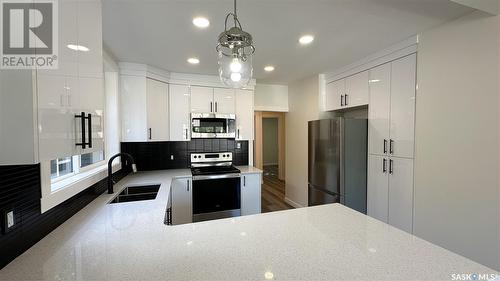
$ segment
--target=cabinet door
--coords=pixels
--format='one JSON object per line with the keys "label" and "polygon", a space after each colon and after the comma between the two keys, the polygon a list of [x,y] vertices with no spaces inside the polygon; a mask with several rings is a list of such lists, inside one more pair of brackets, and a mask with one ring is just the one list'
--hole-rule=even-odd
{"label": "cabinet door", "polygon": [[261,213],[261,174],[243,174],[241,180],[241,214],[244,215],[258,214]]}
{"label": "cabinet door", "polygon": [[169,119],[168,108],[168,84],[147,78],[146,96],[147,102],[147,117],[148,139],[150,141],[169,141],[169,124],[168,117]]}
{"label": "cabinet door", "polygon": [[414,134],[415,112],[416,66],[416,55],[414,54],[392,62],[391,85],[391,101],[390,118],[391,122],[390,131],[390,137],[393,141],[393,155],[399,157],[406,157],[413,158],[414,154]]}
{"label": "cabinet door", "polygon": [[206,113],[215,112],[213,101],[213,88],[208,87],[192,86],[191,89],[191,112]]}
{"label": "cabinet door", "polygon": [[236,90],[236,119],[237,127],[236,138],[239,140],[253,140],[254,136],[254,95],[253,91],[243,90]]}
{"label": "cabinet door", "polygon": [[369,130],[369,153],[372,154],[384,155],[388,152],[389,140],[389,132],[390,124],[389,120],[390,114],[390,87],[391,83],[390,79],[391,71],[391,64],[389,63],[370,70],[369,91],[370,91],[369,100],[368,126]]}
{"label": "cabinet door", "polygon": [[389,196],[388,207],[389,211],[388,216],[388,223],[407,232],[412,233],[413,217],[413,159],[399,158],[395,158],[391,158],[392,171],[389,176]]}
{"label": "cabinet door", "polygon": [[147,125],[146,102],[146,79],[142,77],[125,75],[121,75],[120,80],[120,89],[121,95],[120,99],[121,103],[121,112],[120,116],[122,121],[122,141],[147,141]]}
{"label": "cabinet door", "polygon": [[364,105],[368,105],[368,95],[369,91],[368,80],[368,71],[365,71],[346,78],[346,95],[344,99],[344,103],[345,107],[352,107]]}
{"label": "cabinet door", "polygon": [[325,110],[329,111],[331,110],[335,110],[339,109],[343,107],[343,102],[345,91],[345,81],[346,80],[343,79],[336,81],[327,84],[326,87],[326,103]]}
{"label": "cabinet door", "polygon": [[234,114],[235,112],[235,90],[233,89],[218,88],[214,88],[214,112],[218,113],[229,114]]}
{"label": "cabinet door", "polygon": [[88,0],[86,1],[78,1],[78,44],[87,48],[87,51],[78,51],[78,72],[80,77],[88,77],[103,78],[102,40],[102,29],[101,0]]}
{"label": "cabinet door", "polygon": [[388,166],[389,164],[388,159],[382,156],[374,155],[368,155],[368,166],[367,189],[367,214],[372,217],[387,223],[388,219]]}
{"label": "cabinet door", "polygon": [[[97,151],[102,151],[104,148],[104,91],[103,79],[101,78],[80,77],[78,80],[78,96],[73,93],[70,95],[71,99],[70,99],[74,114],[80,114],[82,111],[92,115],[91,125],[92,129],[92,147],[81,149],[81,153],[89,153]],[[70,78],[67,80],[68,86],[68,92],[73,90],[76,79]],[[77,138],[81,139],[81,125],[77,123]],[[88,129],[89,123],[87,122],[86,133],[88,138],[90,137]],[[70,83],[69,81],[74,81]],[[74,86],[69,86],[71,84]]]}
{"label": "cabinet door", "polygon": [[186,85],[177,85],[169,84],[169,111],[170,119],[169,117],[170,125],[170,141],[186,141],[190,140],[190,98],[189,87]]}
{"label": "cabinet door", "polygon": [[175,225],[179,224],[192,223],[192,180],[189,178],[179,178],[173,180],[171,186],[171,191],[172,201],[171,199],[172,207],[172,224]]}

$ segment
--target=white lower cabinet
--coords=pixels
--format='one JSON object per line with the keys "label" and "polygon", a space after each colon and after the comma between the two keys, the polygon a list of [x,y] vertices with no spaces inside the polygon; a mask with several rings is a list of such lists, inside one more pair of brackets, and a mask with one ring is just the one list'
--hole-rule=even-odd
{"label": "white lower cabinet", "polygon": [[170,141],[190,141],[190,95],[189,86],[183,85],[169,84],[169,106],[170,137]]}
{"label": "white lower cabinet", "polygon": [[392,157],[387,157],[375,155],[368,155],[368,182],[367,193],[368,199],[367,201],[368,215],[412,234],[413,226],[413,159]]}
{"label": "white lower cabinet", "polygon": [[193,214],[192,211],[192,178],[177,178],[172,180],[170,193],[171,199],[171,213],[172,225],[176,225],[180,224],[191,223]]}
{"label": "white lower cabinet", "polygon": [[241,215],[246,215],[257,214],[261,213],[261,174],[241,174]]}

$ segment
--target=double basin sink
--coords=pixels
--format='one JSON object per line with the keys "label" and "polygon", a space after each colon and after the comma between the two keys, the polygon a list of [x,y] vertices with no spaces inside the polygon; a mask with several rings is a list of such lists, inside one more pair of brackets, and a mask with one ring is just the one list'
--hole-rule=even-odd
{"label": "double basin sink", "polygon": [[110,204],[116,203],[131,202],[136,201],[151,200],[155,199],[158,193],[161,184],[156,184],[154,185],[132,186],[127,187],[120,192],[118,196],[113,199]]}

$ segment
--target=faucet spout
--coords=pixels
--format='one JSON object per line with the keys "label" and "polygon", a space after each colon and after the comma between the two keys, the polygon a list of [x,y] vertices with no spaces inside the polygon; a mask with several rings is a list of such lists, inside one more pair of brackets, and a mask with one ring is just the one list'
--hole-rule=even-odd
{"label": "faucet spout", "polygon": [[108,194],[112,194],[114,192],[113,189],[112,170],[112,163],[114,159],[121,156],[122,158],[125,157],[129,160],[132,168],[132,172],[135,173],[137,172],[137,168],[134,159],[130,154],[126,153],[118,153],[110,158],[108,162],[108,176],[107,180],[108,190]]}

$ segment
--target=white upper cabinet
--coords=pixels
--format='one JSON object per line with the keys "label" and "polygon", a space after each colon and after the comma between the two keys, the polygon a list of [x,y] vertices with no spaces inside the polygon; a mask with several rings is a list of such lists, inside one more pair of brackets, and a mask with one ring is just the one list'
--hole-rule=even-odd
{"label": "white upper cabinet", "polygon": [[210,87],[191,86],[191,112],[203,113],[207,113],[214,112],[215,106],[213,100],[214,93],[214,89]]}
{"label": "white upper cabinet", "polygon": [[346,78],[345,85],[346,89],[344,97],[344,107],[355,107],[369,104],[368,103],[368,91],[369,93],[368,86],[368,71],[364,71],[362,72]]}
{"label": "white upper cabinet", "polygon": [[388,223],[407,232],[412,233],[413,217],[413,159],[401,158],[394,157],[389,160],[389,181],[388,204]]}
{"label": "white upper cabinet", "polygon": [[245,90],[236,90],[236,124],[237,128],[236,135],[236,139],[241,140],[254,140],[254,96],[253,91]]}
{"label": "white upper cabinet", "polygon": [[186,141],[190,140],[190,91],[189,86],[183,85],[169,84],[169,107],[170,137],[170,141]]}
{"label": "white upper cabinet", "polygon": [[345,79],[341,79],[327,84],[326,87],[326,110],[336,110],[342,108],[344,103],[343,98],[344,100],[345,88]]}
{"label": "white upper cabinet", "polygon": [[389,145],[390,104],[391,82],[391,64],[387,63],[370,70],[369,83],[369,114],[368,112],[369,146],[368,151],[372,154],[383,155],[388,153]]}
{"label": "white upper cabinet", "polygon": [[214,88],[213,97],[213,101],[214,105],[213,112],[218,113],[230,114],[234,114],[235,112],[235,90],[233,89],[219,88]]}
{"label": "white upper cabinet", "polygon": [[102,47],[102,31],[101,0],[86,0],[84,1],[78,1],[78,45],[88,48],[88,51],[78,51],[78,72],[80,77],[88,77],[103,78]]}
{"label": "white upper cabinet", "polygon": [[146,78],[137,76],[125,75],[121,75],[120,79],[121,103],[121,114],[120,114],[122,121],[122,141],[147,141],[147,133],[146,93]]}
{"label": "white upper cabinet", "polygon": [[415,112],[416,73],[416,55],[414,54],[392,62],[391,89],[390,126],[390,137],[392,141],[392,155],[399,157],[406,157],[413,158],[414,154],[414,134]]}
{"label": "white upper cabinet", "polygon": [[147,120],[148,134],[148,141],[169,141],[169,122],[168,89],[169,91],[168,84],[147,78],[146,87]]}

